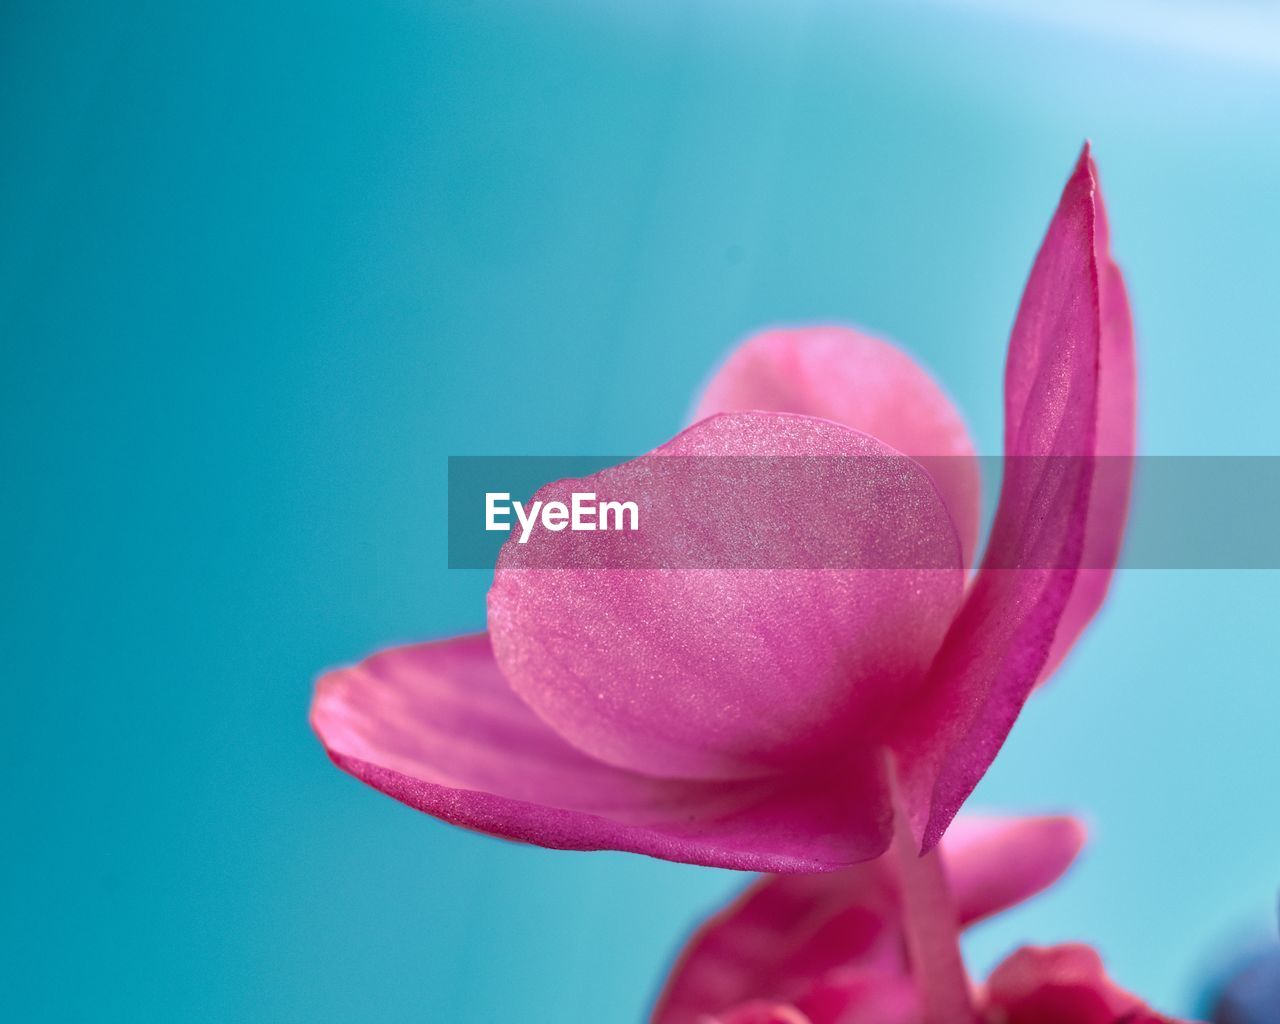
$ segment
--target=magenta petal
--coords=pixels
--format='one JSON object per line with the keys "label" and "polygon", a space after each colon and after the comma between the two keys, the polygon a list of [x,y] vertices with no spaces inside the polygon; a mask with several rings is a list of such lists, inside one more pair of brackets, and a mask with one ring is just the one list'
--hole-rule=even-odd
{"label": "magenta petal", "polygon": [[842,871],[819,875],[794,875],[765,878],[748,889],[737,901],[704,924],[687,945],[652,1015],[655,1024],[691,1024],[752,999],[783,1000],[798,1004],[815,990],[844,989],[843,978],[849,970],[895,978],[907,974],[899,920],[899,885],[893,857],[887,856]]}
{"label": "magenta petal", "polygon": [[835,972],[812,987],[800,1001],[799,1007],[812,1024],[924,1024],[926,1018],[919,991],[913,979],[905,974],[875,969],[855,968]]}
{"label": "magenta petal", "polygon": [[312,708],[311,722],[336,765],[370,785],[434,817],[491,834],[560,849],[629,851],[679,861],[746,870],[823,871],[878,855],[887,844],[892,824],[876,762],[869,760],[836,779],[713,783],[651,778],[605,765],[572,748],[544,724],[512,691],[494,663],[487,635],[391,649],[350,668],[333,671],[319,680]]}
{"label": "magenta petal", "polygon": [[960,413],[932,377],[904,352],[887,342],[843,326],[815,326],[767,331],[745,340],[716,372],[695,408],[694,420],[718,413],[756,410],[803,414],[829,419],[869,435],[901,453],[914,457],[941,457],[925,461],[957,526],[967,566],[971,563],[979,527],[980,479],[973,445]]}
{"label": "magenta petal", "polygon": [[[912,978],[904,932],[905,884],[920,885],[919,877],[903,879],[903,862],[891,853],[871,862],[823,875],[770,877],[755,884],[732,904],[707,922],[687,944],[654,1011],[654,1024],[687,1024],[751,1000],[785,1000],[801,1008],[816,1024],[841,1021],[849,1007],[877,1007],[865,1020],[913,1020],[920,1011],[925,983],[939,980]],[[971,823],[963,817],[940,850],[945,873],[955,887],[956,908],[943,898],[933,906],[918,904],[932,896],[928,891],[913,893],[920,926],[954,943],[956,910],[965,924],[1035,893],[1061,870],[1080,837],[1080,828],[1067,818],[980,819]]]}
{"label": "magenta petal", "polygon": [[1086,832],[1078,820],[1065,816],[1025,818],[996,818],[966,814],[958,818],[948,831],[942,847],[945,867],[961,928],[1009,908],[1042,891],[1060,878],[1082,849]]}
{"label": "magenta petal", "polygon": [[1176,1020],[1153,1011],[1141,1000],[1119,988],[1107,977],[1098,954],[1089,947],[1077,944],[1066,944],[1054,947],[1025,947],[1017,951],[996,968],[982,993],[986,1019],[1003,1024],[1179,1024]]}
{"label": "magenta petal", "polygon": [[[877,1006],[881,1015],[868,1014],[866,1020],[910,1020],[920,1008],[925,984],[937,978],[912,978],[907,957],[904,886],[922,883],[912,864],[890,853],[874,861],[824,875],[764,878],[700,928],[684,949],[653,1015],[654,1024],[687,1024],[751,1000],[784,1000],[800,1007],[816,1024],[845,1020],[837,1010],[855,1003]],[[939,853],[957,906],[944,899],[933,906],[918,904],[930,898],[929,891],[915,892],[918,925],[954,942],[956,912],[963,926],[1032,896],[1058,877],[1078,851],[1084,831],[1071,817],[971,818],[965,816],[948,834]]]}
{"label": "magenta petal", "polygon": [[1055,635],[1067,612],[1087,549],[1085,527],[1093,522],[1094,474],[1094,454],[1098,432],[1103,334],[1097,254],[1098,210],[1097,185],[1087,147],[1068,183],[1031,272],[1011,338],[1006,377],[1006,471],[994,526],[982,567],[930,671],[930,678],[910,717],[903,718],[894,746],[903,770],[904,800],[925,849],[935,844],[995,756],[1048,659]]}
{"label": "magenta petal", "polygon": [[771,1003],[754,1001],[730,1010],[718,1018],[703,1018],[710,1024],[816,1024],[796,1007],[781,1003]]}
{"label": "magenta petal", "polygon": [[[683,466],[713,465],[694,485],[645,503],[657,513],[674,502],[696,503],[665,526],[641,527],[636,544],[670,545],[675,558],[692,542],[727,560],[739,551],[742,534],[764,520],[779,527],[766,536],[770,559],[809,539],[808,526],[839,536],[855,552],[870,552],[894,568],[547,568],[537,561],[548,550],[587,551],[585,536],[633,551],[628,533],[534,533],[525,546],[510,538],[504,546],[489,596],[489,625],[498,662],[513,688],[559,735],[602,761],[653,775],[737,779],[805,771],[844,772],[832,759],[870,751],[890,716],[918,688],[960,600],[964,577],[954,525],[930,478],[919,465],[866,436],[824,419],[779,414],[741,413],[703,419],[651,454],[580,481],[562,481],[541,490],[534,500],[565,499],[570,492],[588,491],[621,499],[638,486],[665,484]],[[795,513],[797,504],[824,497],[825,487],[799,488],[782,463],[821,467],[858,465],[860,490],[833,515],[830,506],[812,516]],[[728,464],[751,466],[746,483],[723,483]]]}
{"label": "magenta petal", "polygon": [[1102,604],[1119,557],[1128,510],[1136,448],[1136,360],[1133,323],[1123,275],[1111,256],[1105,210],[1094,164],[1086,151],[1085,157],[1096,188],[1095,255],[1098,277],[1101,338],[1099,348],[1098,385],[1098,415],[1094,451],[1098,458],[1086,529],[1083,568],[1075,580],[1068,606],[1062,615],[1041,680],[1053,672]]}

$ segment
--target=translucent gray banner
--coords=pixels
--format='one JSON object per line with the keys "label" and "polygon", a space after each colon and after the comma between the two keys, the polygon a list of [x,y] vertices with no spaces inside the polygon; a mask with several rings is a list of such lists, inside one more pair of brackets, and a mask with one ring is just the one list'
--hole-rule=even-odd
{"label": "translucent gray banner", "polygon": [[[1130,569],[1280,569],[1280,456],[1183,456],[1012,458],[801,457],[613,456],[456,456],[448,459],[448,565],[460,569],[493,569],[505,541],[504,566],[527,568],[676,569],[929,569],[955,565],[957,542],[940,524],[941,492],[953,501],[978,464],[986,537],[1002,485],[1011,489],[1007,517],[1019,522],[1023,537],[1044,529],[1065,531],[1063,543],[979,544],[976,559],[1004,568],[1058,568],[1081,557],[1066,536],[1079,509],[1062,506],[1086,492],[1113,512],[1124,505],[1132,478],[1128,522],[1118,565]],[[1110,555],[1094,555],[1086,544],[1082,568],[1105,568]]]}

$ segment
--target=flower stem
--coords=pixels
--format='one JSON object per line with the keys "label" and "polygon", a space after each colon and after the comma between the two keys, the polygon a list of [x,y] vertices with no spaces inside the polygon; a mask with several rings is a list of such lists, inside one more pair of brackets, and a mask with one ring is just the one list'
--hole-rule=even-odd
{"label": "flower stem", "polygon": [[976,1020],[967,975],[960,952],[956,912],[937,848],[922,857],[906,815],[899,802],[895,800],[895,834],[893,844],[901,882],[903,924],[910,962],[921,993],[924,1024],[971,1024]]}

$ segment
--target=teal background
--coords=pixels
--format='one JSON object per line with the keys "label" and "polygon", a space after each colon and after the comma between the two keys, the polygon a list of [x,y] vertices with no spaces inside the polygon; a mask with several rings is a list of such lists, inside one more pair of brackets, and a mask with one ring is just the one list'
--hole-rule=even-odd
{"label": "teal background", "polygon": [[[1028,264],[1083,137],[1092,136],[1141,329],[1143,448],[1163,454],[1277,453],[1280,28],[1265,6],[1075,4],[1070,15],[992,4],[442,2],[6,4],[0,17],[0,321],[3,436],[4,914],[1,1003],[12,1020],[620,1022],[639,1018],[682,934],[743,881],[740,876],[622,855],[549,853],[452,830],[364,788],[329,765],[305,721],[315,674],[387,644],[481,628],[486,578],[445,569],[445,456],[641,451],[675,431],[699,382],[734,339],[771,322],[853,320],[896,338],[932,368],[965,410],[983,451],[999,451],[1002,350]],[[1218,949],[1268,922],[1280,873],[1276,746],[1277,574],[1131,572],[1055,684],[1030,706],[974,802],[991,808],[1082,808],[1096,837],[1080,868],[1057,891],[977,932],[967,948],[978,971],[1022,940],[1088,939],[1100,946],[1117,977],[1169,1010],[1187,1010]]]}

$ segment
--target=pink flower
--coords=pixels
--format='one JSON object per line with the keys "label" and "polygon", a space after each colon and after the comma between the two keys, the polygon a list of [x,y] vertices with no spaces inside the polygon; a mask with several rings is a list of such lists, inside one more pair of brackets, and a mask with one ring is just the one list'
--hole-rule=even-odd
{"label": "pink flower", "polygon": [[[978,475],[960,415],[925,372],[891,345],[840,327],[774,331],[750,339],[722,366],[697,407],[698,422],[652,454],[590,478],[598,491],[640,476],[665,456],[879,456],[865,464],[896,467],[891,479],[873,476],[868,499],[836,522],[852,550],[895,555],[925,569],[526,569],[521,561],[535,546],[505,545],[489,596],[489,633],[389,650],[319,680],[311,723],[336,764],[375,788],[439,818],[486,833],[555,848],[627,850],[673,860],[750,870],[827,871],[876,857],[886,849],[900,816],[921,849],[931,849],[990,764],[1033,687],[1061,660],[1103,599],[1123,530],[1129,471],[1101,478],[1090,455],[1128,455],[1133,451],[1134,379],[1131,327],[1122,279],[1112,259],[1095,169],[1086,147],[1068,182],[1032,270],[1011,336],[1005,382],[1007,470],[984,564],[969,582],[965,569],[978,537]],[[797,490],[766,476],[751,495],[759,507],[786,507]],[[698,540],[713,551],[733,540],[731,526],[705,528]]]}
{"label": "pink flower", "polygon": [[1071,863],[1083,843],[1083,830],[1071,818],[975,819],[960,818],[940,847],[946,880],[921,872],[914,850],[897,843],[886,856],[841,871],[817,875],[777,875],[764,878],[700,928],[683,951],[653,1014],[655,1024],[1044,1024],[1174,1024],[1107,980],[1097,953],[1081,945],[1020,949],[997,967],[985,985],[972,992],[965,976],[926,968],[918,954],[924,948],[956,950],[957,930],[1023,901],[1053,883]]}

